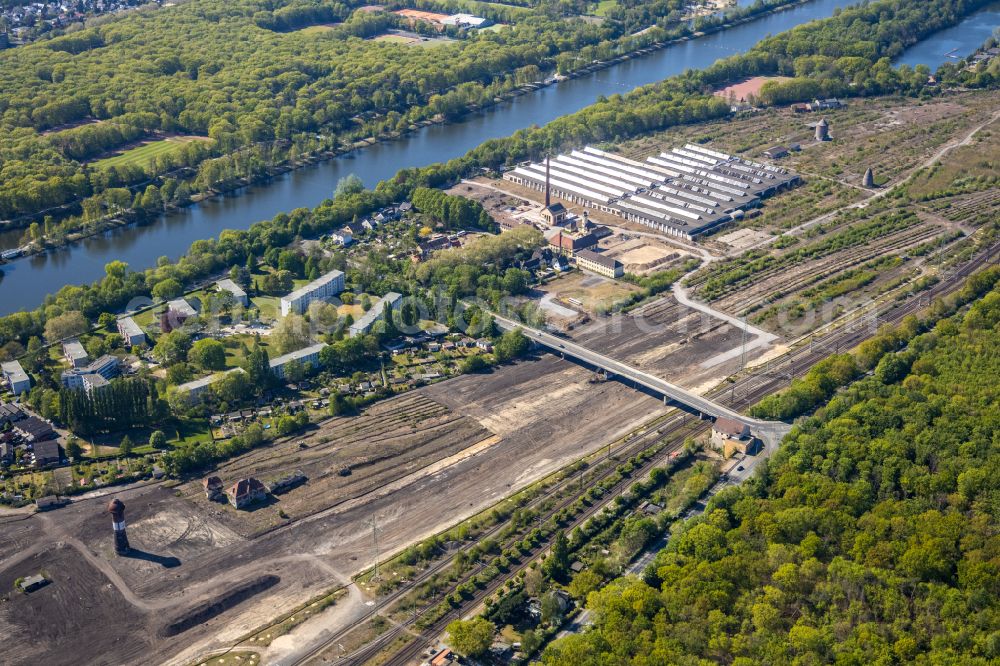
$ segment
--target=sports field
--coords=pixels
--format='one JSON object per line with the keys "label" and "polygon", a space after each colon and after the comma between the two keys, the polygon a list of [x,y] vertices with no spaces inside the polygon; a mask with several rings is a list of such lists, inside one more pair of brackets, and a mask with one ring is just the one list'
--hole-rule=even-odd
{"label": "sports field", "polygon": [[157,140],[151,140],[111,156],[97,160],[91,163],[97,168],[129,165],[136,165],[145,168],[155,156],[167,154],[176,150],[182,145],[195,141],[210,141],[206,138],[194,136],[180,136]]}

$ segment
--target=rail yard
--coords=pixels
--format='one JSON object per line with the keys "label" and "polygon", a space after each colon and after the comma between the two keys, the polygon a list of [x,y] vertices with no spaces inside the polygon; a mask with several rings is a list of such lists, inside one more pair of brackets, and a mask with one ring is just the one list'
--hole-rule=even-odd
{"label": "rail yard", "polygon": [[[210,472],[227,484],[246,477],[297,480],[288,489],[243,512],[208,498],[204,476],[149,482],[83,495],[54,512],[0,514],[0,584],[9,590],[22,578],[46,570],[54,582],[34,594],[11,596],[0,610],[11,663],[77,664],[81,657],[113,663],[200,663],[212,655],[255,653],[262,663],[416,664],[450,621],[480,609],[486,598],[541,560],[558,530],[570,531],[606,514],[656,467],[679,472],[694,461],[719,462],[712,452],[690,452],[686,440],[704,441],[710,423],[592,368],[561,358],[555,342],[513,363],[424,386],[369,405],[357,414],[325,418],[304,432],[216,464]],[[636,270],[618,278],[554,268],[519,303],[538,303],[558,338],[598,353],[740,412],[781,388],[833,353],[854,347],[887,325],[926,310],[998,255],[983,209],[996,211],[997,199],[988,189],[945,193],[933,179],[938,170],[967,174],[977,170],[975,150],[995,150],[996,111],[980,96],[968,94],[953,102],[897,103],[874,99],[829,112],[834,140],[805,145],[811,131],[792,110],[773,110],[728,123],[706,123],[668,137],[641,140],[611,149],[590,147],[513,169],[507,179],[480,179],[452,190],[504,210],[509,219],[554,230],[605,223],[611,232],[591,247]],[[837,138],[855,131],[880,184],[862,188],[859,174],[843,174],[850,153]],[[127,506],[130,555],[116,558],[107,506],[112,494]],[[373,578],[371,569],[412,546],[433,542],[423,563]],[[756,170],[754,188],[731,193],[728,208],[690,179],[697,177],[730,189],[743,169]],[[767,146],[798,140],[804,147],[779,168],[761,154]],[[562,202],[569,222],[555,225],[553,201],[539,201],[542,191]],[[901,211],[906,186],[919,189],[923,204]],[[134,639],[111,638],[99,630],[114,622]],[[598,200],[580,181],[605,177]],[[910,126],[914,118],[942,130],[932,136]],[[565,247],[549,237],[548,245],[557,265]],[[653,290],[650,280],[666,272],[674,278]],[[633,214],[639,204],[658,218],[640,219]],[[27,639],[41,630],[43,646]],[[335,597],[326,609],[309,605]]]}

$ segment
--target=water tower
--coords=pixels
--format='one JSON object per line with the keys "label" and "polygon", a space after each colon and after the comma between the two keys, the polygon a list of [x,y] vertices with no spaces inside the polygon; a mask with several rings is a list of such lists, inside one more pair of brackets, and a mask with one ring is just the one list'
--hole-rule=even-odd
{"label": "water tower", "polygon": [[113,516],[113,525],[116,553],[120,555],[128,553],[130,548],[126,532],[125,515],[125,510],[124,503],[115,498],[110,501],[107,511]]}

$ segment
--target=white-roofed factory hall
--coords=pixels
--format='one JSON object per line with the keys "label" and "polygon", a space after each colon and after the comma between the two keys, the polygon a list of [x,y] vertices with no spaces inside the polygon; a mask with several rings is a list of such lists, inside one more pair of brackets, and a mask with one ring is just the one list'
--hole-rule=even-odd
{"label": "white-roofed factory hall", "polygon": [[548,162],[524,163],[503,175],[507,181],[542,192],[572,204],[616,215],[630,222],[641,224],[663,234],[692,239],[741,216],[746,209],[759,205],[761,199],[798,184],[800,176],[782,168],[749,160],[693,144],[652,155],[642,162],[589,146],[553,157]]}

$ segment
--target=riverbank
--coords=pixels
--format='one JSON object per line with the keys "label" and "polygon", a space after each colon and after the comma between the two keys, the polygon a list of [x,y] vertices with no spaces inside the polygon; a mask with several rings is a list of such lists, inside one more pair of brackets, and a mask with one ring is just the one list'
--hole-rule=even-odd
{"label": "riverbank", "polygon": [[[212,188],[192,195],[189,200],[175,203],[154,212],[129,211],[126,215],[118,214],[87,223],[90,228],[69,233],[57,240],[25,242],[23,237],[29,225],[6,228],[0,223],[0,250],[24,246],[21,259],[72,246],[81,241],[144,222],[153,217],[178,211],[189,206],[235,193],[255,185],[266,184],[291,172],[350,155],[356,151],[384,143],[404,139],[430,126],[443,126],[464,121],[469,117],[565,81],[576,79],[652,54],[658,51],[738,27],[790,9],[808,4],[814,0],[789,0],[780,5],[771,7],[698,31],[685,28],[686,34],[673,38],[653,42],[609,59],[595,61],[564,74],[551,73],[541,80],[519,86],[496,96],[487,104],[468,104],[461,114],[450,118],[439,116],[412,124],[403,132],[394,131],[371,135],[334,148],[323,148],[271,166],[265,172],[249,177],[239,177],[227,182],[214,184]],[[177,176],[182,169],[130,186],[133,196],[151,184],[161,186],[164,179]],[[385,117],[370,118],[367,124],[376,124]],[[77,203],[58,207],[62,209],[80,205]],[[639,33],[621,39],[640,38]],[[239,152],[215,158],[231,157]],[[194,174],[188,174],[190,184]]]}

